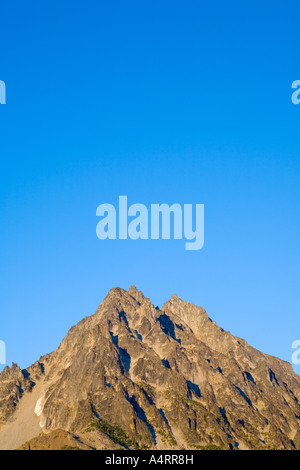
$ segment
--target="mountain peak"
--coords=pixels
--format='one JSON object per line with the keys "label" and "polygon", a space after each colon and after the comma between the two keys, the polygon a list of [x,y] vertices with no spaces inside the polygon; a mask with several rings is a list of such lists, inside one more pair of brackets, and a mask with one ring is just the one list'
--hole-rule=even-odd
{"label": "mountain peak", "polygon": [[128,291],[129,294],[134,298],[139,301],[142,301],[145,297],[143,293],[137,289],[135,285],[131,285]]}
{"label": "mountain peak", "polygon": [[[265,355],[222,329],[208,317],[205,310],[179,298],[175,293],[160,311],[134,285],[127,291],[118,287],[110,290],[94,315],[86,318],[72,328],[57,350],[23,372],[15,366],[0,373],[0,450],[9,441],[11,448],[16,448],[45,432],[52,439],[53,431],[61,430],[63,439],[72,442],[74,434],[87,446],[100,449],[131,448],[166,449],[199,449],[211,447],[223,449],[251,449],[255,448],[300,449],[300,378],[281,360]],[[39,437],[33,446],[41,445]],[[18,431],[22,427],[22,441]]]}
{"label": "mountain peak", "polygon": [[180,298],[177,294],[173,294],[171,297],[170,301],[176,301],[174,302],[178,301],[182,301],[182,299],[180,299]]}

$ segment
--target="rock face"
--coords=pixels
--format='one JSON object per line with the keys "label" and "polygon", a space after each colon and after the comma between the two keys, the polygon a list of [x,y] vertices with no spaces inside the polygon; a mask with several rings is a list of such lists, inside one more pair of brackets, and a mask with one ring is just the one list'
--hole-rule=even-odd
{"label": "rock face", "polygon": [[[119,448],[132,449],[300,449],[300,377],[295,374],[290,364],[257,351],[242,340],[221,329],[209,318],[204,310],[180,299],[175,295],[160,309],[154,307],[146,297],[133,286],[128,291],[118,288],[112,289],[94,314],[72,327],[58,349],[24,371],[15,366],[5,369],[0,376],[0,440],[18,414],[14,411],[22,406],[23,396],[31,393],[37,386],[40,392],[35,408],[43,435],[26,444],[21,448],[53,448],[51,437],[54,432],[69,442],[73,441],[75,435],[80,448],[113,449]],[[25,442],[18,442],[15,447],[19,447]]]}
{"label": "rock face", "polygon": [[13,415],[16,408],[19,402],[22,398],[25,392],[30,392],[35,384],[30,380],[28,372],[26,371],[21,371],[17,364],[12,363],[12,368],[6,367],[0,375],[0,426],[6,423],[9,418]]}

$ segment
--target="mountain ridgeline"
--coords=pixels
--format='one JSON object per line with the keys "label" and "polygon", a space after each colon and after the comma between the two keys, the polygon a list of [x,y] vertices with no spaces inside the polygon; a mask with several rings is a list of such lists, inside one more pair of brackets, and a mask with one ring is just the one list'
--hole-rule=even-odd
{"label": "mountain ridgeline", "polygon": [[119,288],[112,288],[93,316],[84,319],[71,329],[56,351],[43,357],[28,369],[22,370],[15,364],[4,369],[0,376],[0,449],[136,449],[240,449],[300,449],[300,377],[295,374],[290,364],[265,354],[249,346],[245,340],[237,338],[225,331],[209,318],[204,309],[183,301],[176,294],[160,309],[152,305],[148,299],[132,285],[128,292]]}

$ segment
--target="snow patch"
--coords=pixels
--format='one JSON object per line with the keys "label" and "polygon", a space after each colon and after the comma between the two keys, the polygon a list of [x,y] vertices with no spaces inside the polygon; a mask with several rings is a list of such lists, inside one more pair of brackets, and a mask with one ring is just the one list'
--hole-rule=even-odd
{"label": "snow patch", "polygon": [[36,404],[34,412],[39,418],[41,416],[43,411],[43,407],[42,402],[44,397],[40,397],[42,398],[39,398]]}

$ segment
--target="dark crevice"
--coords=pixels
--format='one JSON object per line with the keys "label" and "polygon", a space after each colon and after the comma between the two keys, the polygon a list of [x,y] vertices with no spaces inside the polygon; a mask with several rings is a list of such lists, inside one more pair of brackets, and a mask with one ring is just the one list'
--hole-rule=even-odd
{"label": "dark crevice", "polygon": [[118,335],[114,335],[111,331],[110,334],[114,345],[117,349],[119,353],[119,363],[121,370],[122,375],[125,371],[129,372],[131,364],[131,358],[129,354],[126,349],[121,348],[118,343]]}
{"label": "dark crevice", "polygon": [[188,392],[189,398],[191,398],[193,397],[192,392],[199,398],[201,398],[201,392],[199,386],[190,381],[187,381]]}
{"label": "dark crevice", "polygon": [[159,322],[162,330],[165,334],[169,336],[180,344],[181,344],[181,340],[177,338],[175,332],[175,328],[174,324],[171,320],[166,314],[162,314],[158,319]]}
{"label": "dark crevice", "polygon": [[238,386],[234,385],[234,386],[236,389],[245,400],[251,408],[253,408],[252,401],[250,399]]}
{"label": "dark crevice", "polygon": [[137,401],[135,396],[130,397],[126,391],[126,398],[128,401],[132,406],[138,418],[145,423],[152,437],[155,444],[156,444],[156,435],[153,426],[148,422],[145,411],[141,408]]}

